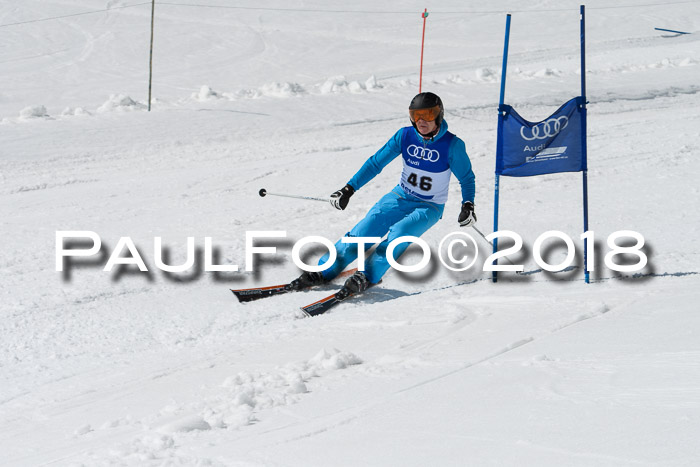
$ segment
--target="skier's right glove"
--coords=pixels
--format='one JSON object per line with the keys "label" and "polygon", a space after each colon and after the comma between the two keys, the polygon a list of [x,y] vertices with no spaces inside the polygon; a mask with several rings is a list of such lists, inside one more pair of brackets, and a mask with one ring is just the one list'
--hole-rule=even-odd
{"label": "skier's right glove", "polygon": [[330,202],[336,209],[340,210],[344,210],[347,206],[350,198],[355,192],[354,188],[348,184],[340,190],[336,191],[330,197]]}
{"label": "skier's right glove", "polygon": [[461,211],[458,218],[458,221],[461,227],[468,227],[476,223],[476,216],[474,212],[474,204],[468,200],[467,202],[463,203]]}

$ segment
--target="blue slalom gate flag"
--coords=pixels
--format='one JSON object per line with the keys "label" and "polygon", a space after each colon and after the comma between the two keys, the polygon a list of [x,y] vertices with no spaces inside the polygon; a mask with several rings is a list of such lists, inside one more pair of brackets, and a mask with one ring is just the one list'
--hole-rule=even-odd
{"label": "blue slalom gate flag", "polygon": [[505,176],[522,177],[564,172],[576,172],[586,170],[586,161],[584,148],[586,111],[582,97],[576,97],[565,103],[555,112],[544,120],[539,122],[530,122],[524,119],[509,105],[500,105],[499,110],[496,173]]}

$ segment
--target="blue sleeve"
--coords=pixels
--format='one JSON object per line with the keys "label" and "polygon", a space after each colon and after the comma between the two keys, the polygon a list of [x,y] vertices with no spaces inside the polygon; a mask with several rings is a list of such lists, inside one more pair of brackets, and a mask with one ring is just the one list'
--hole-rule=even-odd
{"label": "blue sleeve", "polygon": [[358,171],[350,180],[348,184],[356,190],[358,190],[370,181],[381,172],[383,168],[387,165],[401,153],[401,146],[403,129],[401,129],[378,151],[366,161]]}
{"label": "blue sleeve", "polygon": [[452,172],[460,182],[462,195],[462,203],[469,201],[474,202],[475,196],[475,177],[470,160],[466,152],[466,148],[464,142],[458,138],[454,138],[449,150],[449,161]]}

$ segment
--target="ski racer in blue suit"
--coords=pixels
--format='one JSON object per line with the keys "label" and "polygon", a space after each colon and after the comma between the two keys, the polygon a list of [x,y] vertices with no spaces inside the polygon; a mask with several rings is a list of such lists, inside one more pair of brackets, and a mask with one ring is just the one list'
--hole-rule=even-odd
{"label": "ski racer in blue suit", "polygon": [[[427,92],[416,95],[408,108],[412,126],[402,128],[378,151],[370,157],[344,187],[331,195],[331,204],[342,211],[347,207],[350,197],[382,171],[384,167],[401,154],[403,161],[403,168],[400,183],[384,196],[372,207],[364,218],[347,233],[345,237],[386,237],[365,261],[365,272],[359,271],[347,279],[341,293],[348,295],[364,291],[369,286],[377,283],[390,267],[387,258],[387,247],[392,240],[404,236],[419,237],[441,219],[447,198],[450,178],[453,173],[461,184],[462,206],[458,219],[460,226],[470,226],[476,222],[476,216],[474,212],[475,178],[464,142],[448,130],[441,99],[433,93]],[[343,243],[341,238],[335,245],[338,257],[331,267],[321,272],[306,272],[290,284],[290,288],[297,290],[331,280],[357,258],[358,248],[357,243]],[[394,248],[393,257],[398,258],[410,245],[405,241]],[[319,264],[325,263],[329,257],[328,253],[319,260]],[[373,245],[364,245],[368,250]]]}

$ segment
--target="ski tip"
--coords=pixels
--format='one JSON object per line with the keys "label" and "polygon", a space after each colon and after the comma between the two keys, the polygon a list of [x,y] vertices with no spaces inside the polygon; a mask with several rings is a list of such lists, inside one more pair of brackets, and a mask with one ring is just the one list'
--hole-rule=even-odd
{"label": "ski tip", "polygon": [[309,305],[300,308],[304,313],[311,317],[319,315],[324,313],[334,305],[337,301],[335,294],[333,294]]}
{"label": "ski tip", "polygon": [[237,290],[231,289],[230,288],[231,291],[238,300],[241,303],[245,303],[252,300],[250,299],[252,298],[245,298],[239,294]]}
{"label": "ski tip", "polygon": [[305,307],[300,307],[299,319],[300,318],[308,318],[313,316],[307,312],[304,308]]}
{"label": "ski tip", "polygon": [[288,292],[286,284],[265,287],[244,289],[230,289],[234,295],[238,298],[239,301],[243,303],[277,295],[283,294]]}

